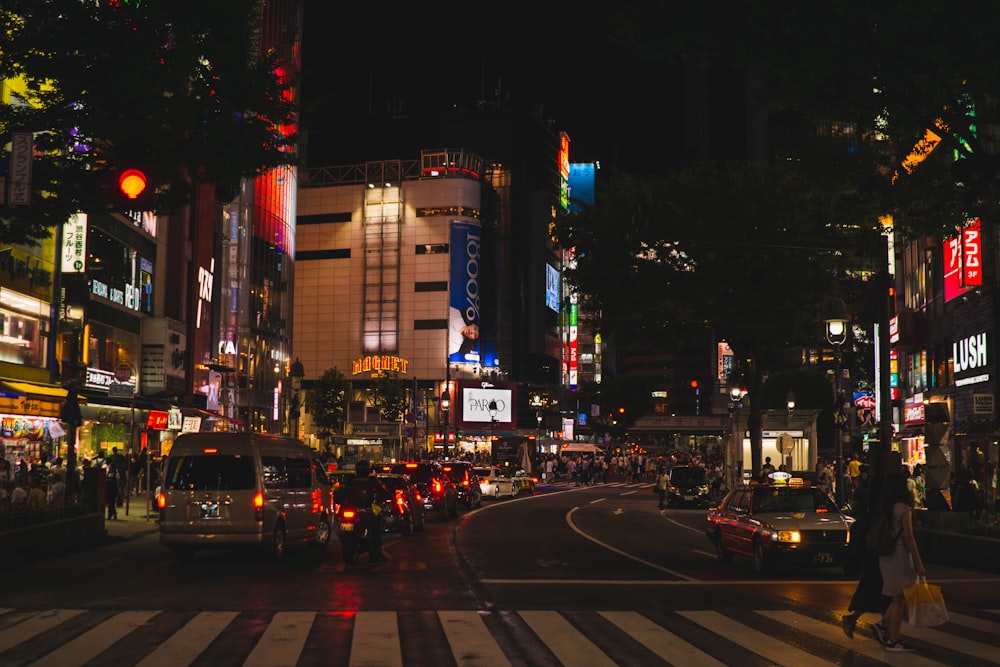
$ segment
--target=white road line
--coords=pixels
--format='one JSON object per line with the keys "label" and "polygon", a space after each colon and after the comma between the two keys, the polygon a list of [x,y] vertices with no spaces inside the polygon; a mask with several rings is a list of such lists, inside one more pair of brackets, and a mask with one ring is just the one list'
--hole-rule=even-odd
{"label": "white road line", "polygon": [[832,663],[783,642],[776,642],[773,637],[753,629],[718,612],[707,610],[680,611],[679,614],[724,638],[779,665],[794,667],[828,665]]}
{"label": "white road line", "polygon": [[86,610],[62,609],[39,612],[34,616],[0,632],[0,652],[5,651],[26,641],[84,612]]}
{"label": "white road line", "polygon": [[618,667],[611,659],[557,611],[521,611],[517,612],[528,625],[554,654],[562,665],[586,665],[590,667]]}
{"label": "white road line", "polygon": [[265,631],[244,663],[244,667],[296,667],[299,656],[315,620],[316,612],[276,612]]}
{"label": "white road line", "polygon": [[135,630],[139,626],[144,624],[160,612],[147,611],[125,611],[117,614],[60,647],[32,664],[32,667],[68,667],[84,664],[93,659],[112,646],[119,640]]}
{"label": "white road line", "polygon": [[496,642],[483,621],[482,617],[478,611],[440,611],[438,615],[458,667],[510,667],[511,663]]}
{"label": "white road line", "polygon": [[583,537],[608,550],[657,570],[684,580],[691,580],[692,578],[679,572],[666,568],[647,560],[640,558],[597,539],[584,532],[573,523],[573,515],[579,508],[575,507],[566,514],[566,521],[570,528]]}
{"label": "white road line", "polygon": [[666,662],[677,665],[694,664],[704,667],[724,667],[724,663],[721,662],[636,612],[626,611],[614,611],[610,612],[600,612],[601,615]]}
{"label": "white road line", "polygon": [[770,618],[791,627],[797,628],[812,635],[845,648],[851,649],[855,652],[868,657],[891,664],[903,664],[918,667],[940,667],[942,664],[913,653],[903,654],[888,652],[869,634],[857,629],[853,640],[847,638],[840,627],[788,610],[756,610],[757,614]]}
{"label": "white road line", "polygon": [[240,612],[231,611],[223,612],[205,611],[200,613],[167,639],[145,658],[137,664],[137,667],[174,667],[191,664],[218,636],[232,620],[238,616]]}
{"label": "white road line", "polygon": [[403,667],[396,611],[384,612],[356,612],[349,667]]}

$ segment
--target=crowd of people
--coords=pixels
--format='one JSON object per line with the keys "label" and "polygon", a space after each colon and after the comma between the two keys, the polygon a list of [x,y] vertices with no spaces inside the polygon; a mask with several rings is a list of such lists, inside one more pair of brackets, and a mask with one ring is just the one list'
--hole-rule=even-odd
{"label": "crowd of people", "polygon": [[[146,483],[147,464],[145,447],[138,455],[133,453],[126,455],[113,446],[107,456],[102,450],[92,459],[83,456],[74,470],[67,468],[62,457],[57,456],[46,462],[37,461],[29,462],[22,457],[15,463],[0,457],[0,515],[64,509],[70,503],[96,504],[102,494],[108,519],[117,519],[117,509],[123,506],[127,494],[141,495],[150,487]],[[104,478],[103,494],[96,493],[102,471]],[[159,469],[158,465],[147,466],[152,471],[154,478]]]}

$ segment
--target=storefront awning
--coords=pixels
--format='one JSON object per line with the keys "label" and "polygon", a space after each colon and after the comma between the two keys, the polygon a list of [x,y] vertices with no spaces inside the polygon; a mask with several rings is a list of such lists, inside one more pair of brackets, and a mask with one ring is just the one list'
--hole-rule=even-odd
{"label": "storefront awning", "polygon": [[0,390],[9,397],[20,396],[40,396],[63,399],[67,397],[68,393],[65,388],[57,385],[48,385],[18,381],[4,380],[0,382]]}
{"label": "storefront awning", "polygon": [[997,430],[996,421],[992,418],[983,418],[979,419],[972,419],[957,422],[952,429],[956,437],[965,436],[972,436],[992,434]]}

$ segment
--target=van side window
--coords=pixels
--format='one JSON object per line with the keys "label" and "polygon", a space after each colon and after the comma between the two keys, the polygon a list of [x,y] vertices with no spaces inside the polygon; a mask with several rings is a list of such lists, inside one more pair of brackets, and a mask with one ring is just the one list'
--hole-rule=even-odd
{"label": "van side window", "polygon": [[328,477],[322,461],[317,460],[313,460],[312,464],[318,484],[326,486],[332,483]]}
{"label": "van side window", "polygon": [[287,488],[289,487],[285,461],[287,460],[282,457],[262,456],[263,481],[266,488],[274,489]]}
{"label": "van side window", "polygon": [[300,458],[288,458],[284,460],[287,477],[287,483],[289,488],[312,488],[312,468],[310,459]]}
{"label": "van side window", "polygon": [[164,489],[197,491],[253,489],[255,485],[255,472],[252,457],[236,455],[193,455],[170,457],[170,468],[166,471]]}

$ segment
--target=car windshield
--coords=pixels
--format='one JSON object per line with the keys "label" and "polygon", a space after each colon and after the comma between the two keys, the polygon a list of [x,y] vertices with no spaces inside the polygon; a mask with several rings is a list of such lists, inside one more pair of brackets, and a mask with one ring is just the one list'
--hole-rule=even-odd
{"label": "car windshield", "polygon": [[706,483],[706,471],[701,468],[674,468],[671,473],[670,478],[671,482],[676,485],[697,485]]}
{"label": "car windshield", "polygon": [[482,477],[489,477],[491,472],[489,468],[476,468],[474,471],[477,476]]}
{"label": "car windshield", "polygon": [[239,490],[252,489],[255,484],[254,463],[252,457],[240,455],[191,455],[171,457],[165,477],[165,488],[170,489],[194,491],[225,490]]}
{"label": "car windshield", "polygon": [[836,505],[826,494],[815,488],[762,488],[754,492],[752,509],[755,514],[774,512],[813,512],[818,511],[837,512]]}

